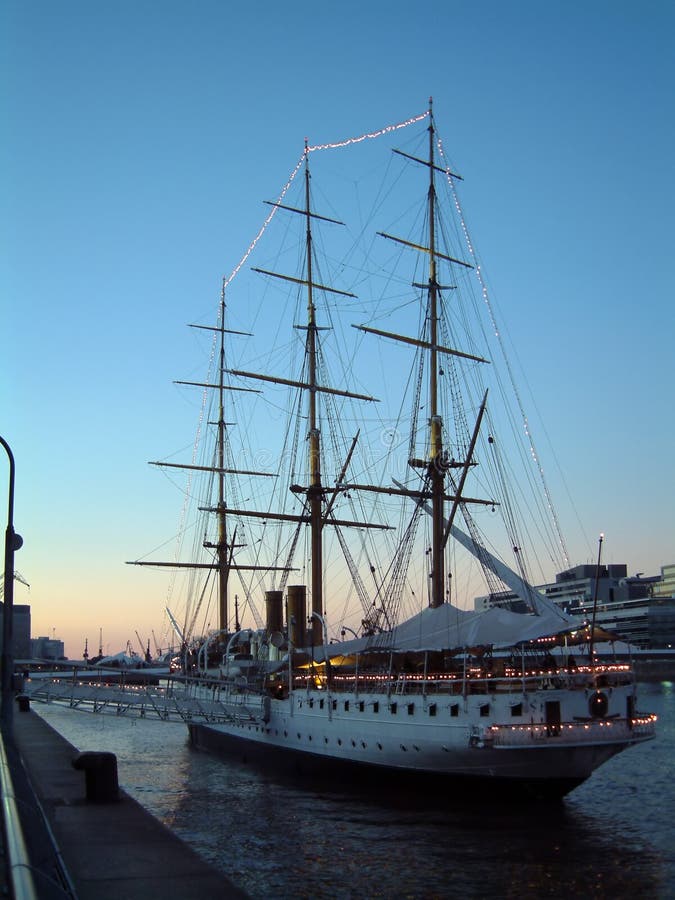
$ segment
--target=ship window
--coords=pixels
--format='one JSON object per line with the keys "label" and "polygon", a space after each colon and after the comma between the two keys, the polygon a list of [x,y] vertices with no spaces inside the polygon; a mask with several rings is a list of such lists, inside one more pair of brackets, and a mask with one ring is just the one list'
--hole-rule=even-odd
{"label": "ship window", "polygon": [[356,747],[356,743],[352,738],[351,743],[352,747]]}
{"label": "ship window", "polygon": [[332,702],[332,709],[335,710],[337,709],[337,700],[333,699]]}
{"label": "ship window", "polygon": [[284,732],[284,737],[288,737],[288,733],[285,729]]}
{"label": "ship window", "polygon": [[342,740],[340,739],[337,740],[338,746],[341,746],[342,744]]}
{"label": "ship window", "polygon": [[407,749],[405,745],[401,744],[400,747],[403,752],[407,752]]}
{"label": "ship window", "polygon": [[375,701],[373,704],[373,711],[374,713],[378,713],[379,711],[379,702]]}
{"label": "ship window", "polygon": [[349,707],[350,703],[349,700],[345,700],[344,703],[344,709],[345,711],[349,711]]}
{"label": "ship window", "polygon": [[407,711],[409,715],[413,715],[414,713],[414,703],[409,703],[407,706]]}
{"label": "ship window", "polygon": [[450,709],[450,713],[452,717],[457,717],[459,714],[459,704],[454,703],[456,704],[451,704]]}
{"label": "ship window", "polygon": [[513,717],[522,716],[523,707],[522,702],[511,706],[511,716]]}
{"label": "ship window", "polygon": [[390,705],[390,710],[391,714],[395,715],[397,712],[397,702],[392,702]]}
{"label": "ship window", "polygon": [[359,701],[359,711],[362,712],[364,711],[364,701]]}
{"label": "ship window", "polygon": [[309,735],[308,739],[311,743],[312,739],[312,737],[313,736]]}
{"label": "ship window", "polygon": [[362,748],[365,749],[366,749],[367,745],[366,743],[362,741],[361,744]]}
{"label": "ship window", "polygon": [[313,708],[314,703],[313,698],[310,698],[308,704],[310,708]]}
{"label": "ship window", "polygon": [[480,716],[483,717],[489,716],[490,710],[490,705],[488,704],[482,704],[480,707]]}
{"label": "ship window", "polygon": [[380,751],[382,750],[382,746],[378,741],[377,746]]}
{"label": "ship window", "polygon": [[324,700],[322,697],[319,702],[320,709],[323,709],[324,707]]}
{"label": "ship window", "polygon": [[434,703],[429,705],[429,715],[432,716],[436,716],[437,709],[437,705]]}
{"label": "ship window", "polygon": [[328,738],[326,737],[324,737],[324,743],[327,744],[328,744]]}
{"label": "ship window", "polygon": [[301,733],[297,733],[297,738],[300,739],[301,739]]}

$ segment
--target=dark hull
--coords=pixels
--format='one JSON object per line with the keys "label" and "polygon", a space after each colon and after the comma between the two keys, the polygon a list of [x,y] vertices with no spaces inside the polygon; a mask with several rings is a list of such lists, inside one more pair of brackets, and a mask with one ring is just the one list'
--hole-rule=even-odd
{"label": "dark hull", "polygon": [[456,801],[460,797],[496,797],[523,802],[559,800],[584,781],[584,777],[547,778],[541,779],[491,777],[446,773],[433,773],[415,770],[371,765],[258,742],[239,735],[227,734],[193,722],[188,725],[191,742],[195,748],[231,758],[241,764],[248,765],[297,781],[307,781],[307,788],[341,792],[372,790],[380,796],[383,789],[394,787],[398,793],[407,791],[419,800],[422,794],[440,803]]}

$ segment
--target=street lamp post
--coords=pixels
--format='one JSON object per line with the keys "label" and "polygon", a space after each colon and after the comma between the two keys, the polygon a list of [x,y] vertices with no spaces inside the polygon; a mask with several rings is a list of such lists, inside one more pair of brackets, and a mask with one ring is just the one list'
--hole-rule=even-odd
{"label": "street lamp post", "polygon": [[14,531],[13,520],[15,464],[10,445],[0,435],[0,442],[5,449],[9,459],[9,484],[7,525],[5,536],[4,581],[3,636],[1,667],[1,697],[0,720],[4,734],[11,737],[13,722],[13,593],[14,571],[14,553],[23,545],[23,539]]}

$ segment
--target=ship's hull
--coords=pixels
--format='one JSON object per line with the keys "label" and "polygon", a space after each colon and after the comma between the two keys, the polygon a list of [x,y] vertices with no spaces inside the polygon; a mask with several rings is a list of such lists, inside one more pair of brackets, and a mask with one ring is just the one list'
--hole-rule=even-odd
{"label": "ship's hull", "polygon": [[[562,797],[587,779],[596,768],[627,747],[651,736],[648,729],[633,726],[625,717],[582,722],[570,715],[569,724],[523,721],[504,727],[496,725],[513,705],[514,699],[491,697],[492,719],[482,715],[487,697],[461,699],[405,696],[405,702],[384,702],[381,695],[342,695],[337,700],[315,692],[276,701],[268,698],[242,698],[242,703],[232,703],[232,719],[218,722],[192,721],[188,726],[194,746],[212,752],[227,754],[243,762],[275,768],[290,774],[328,778],[333,786],[394,778],[399,781],[433,781],[436,790],[484,787],[530,797]],[[587,710],[584,692],[546,692],[541,703],[577,703],[579,712]],[[614,705],[626,704],[620,689],[611,698]],[[531,696],[527,708],[534,711],[539,697]]]}
{"label": "ship's hull", "polygon": [[[322,787],[334,790],[371,788],[378,790],[395,785],[397,790],[429,788],[436,799],[442,801],[448,797],[466,794],[474,796],[481,794],[517,796],[524,800],[555,800],[563,797],[584,781],[590,773],[572,776],[553,776],[549,773],[537,778],[531,770],[523,770],[521,766],[514,766],[510,776],[495,767],[478,768],[468,765],[436,772],[412,767],[399,767],[363,762],[327,755],[321,755],[272,743],[263,743],[223,729],[207,725],[192,723],[189,727],[191,742],[197,749],[226,756],[241,763],[295,778],[311,780],[311,787],[316,788],[318,779]],[[593,769],[620,750],[616,748],[611,754],[604,753],[594,764]]]}

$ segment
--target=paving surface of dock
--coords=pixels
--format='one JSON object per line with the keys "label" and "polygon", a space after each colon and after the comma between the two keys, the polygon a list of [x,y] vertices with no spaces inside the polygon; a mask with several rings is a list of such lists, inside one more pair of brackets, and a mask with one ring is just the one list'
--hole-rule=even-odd
{"label": "paving surface of dock", "polygon": [[[54,864],[62,861],[75,896],[81,900],[132,900],[163,896],[184,900],[239,899],[247,896],[121,789],[117,802],[93,803],[86,800],[85,772],[74,769],[72,762],[79,752],[34,712],[30,710],[14,714],[13,743],[8,749],[8,756],[14,755],[13,769],[17,796],[24,797],[20,805],[26,809],[29,787],[37,795],[60,855],[60,859],[36,859],[35,855],[46,854],[44,829],[37,814],[20,815],[32,864],[38,863],[34,876],[38,898],[67,896],[63,885],[55,888]],[[16,771],[19,756],[31,785],[22,782],[21,770]]]}

